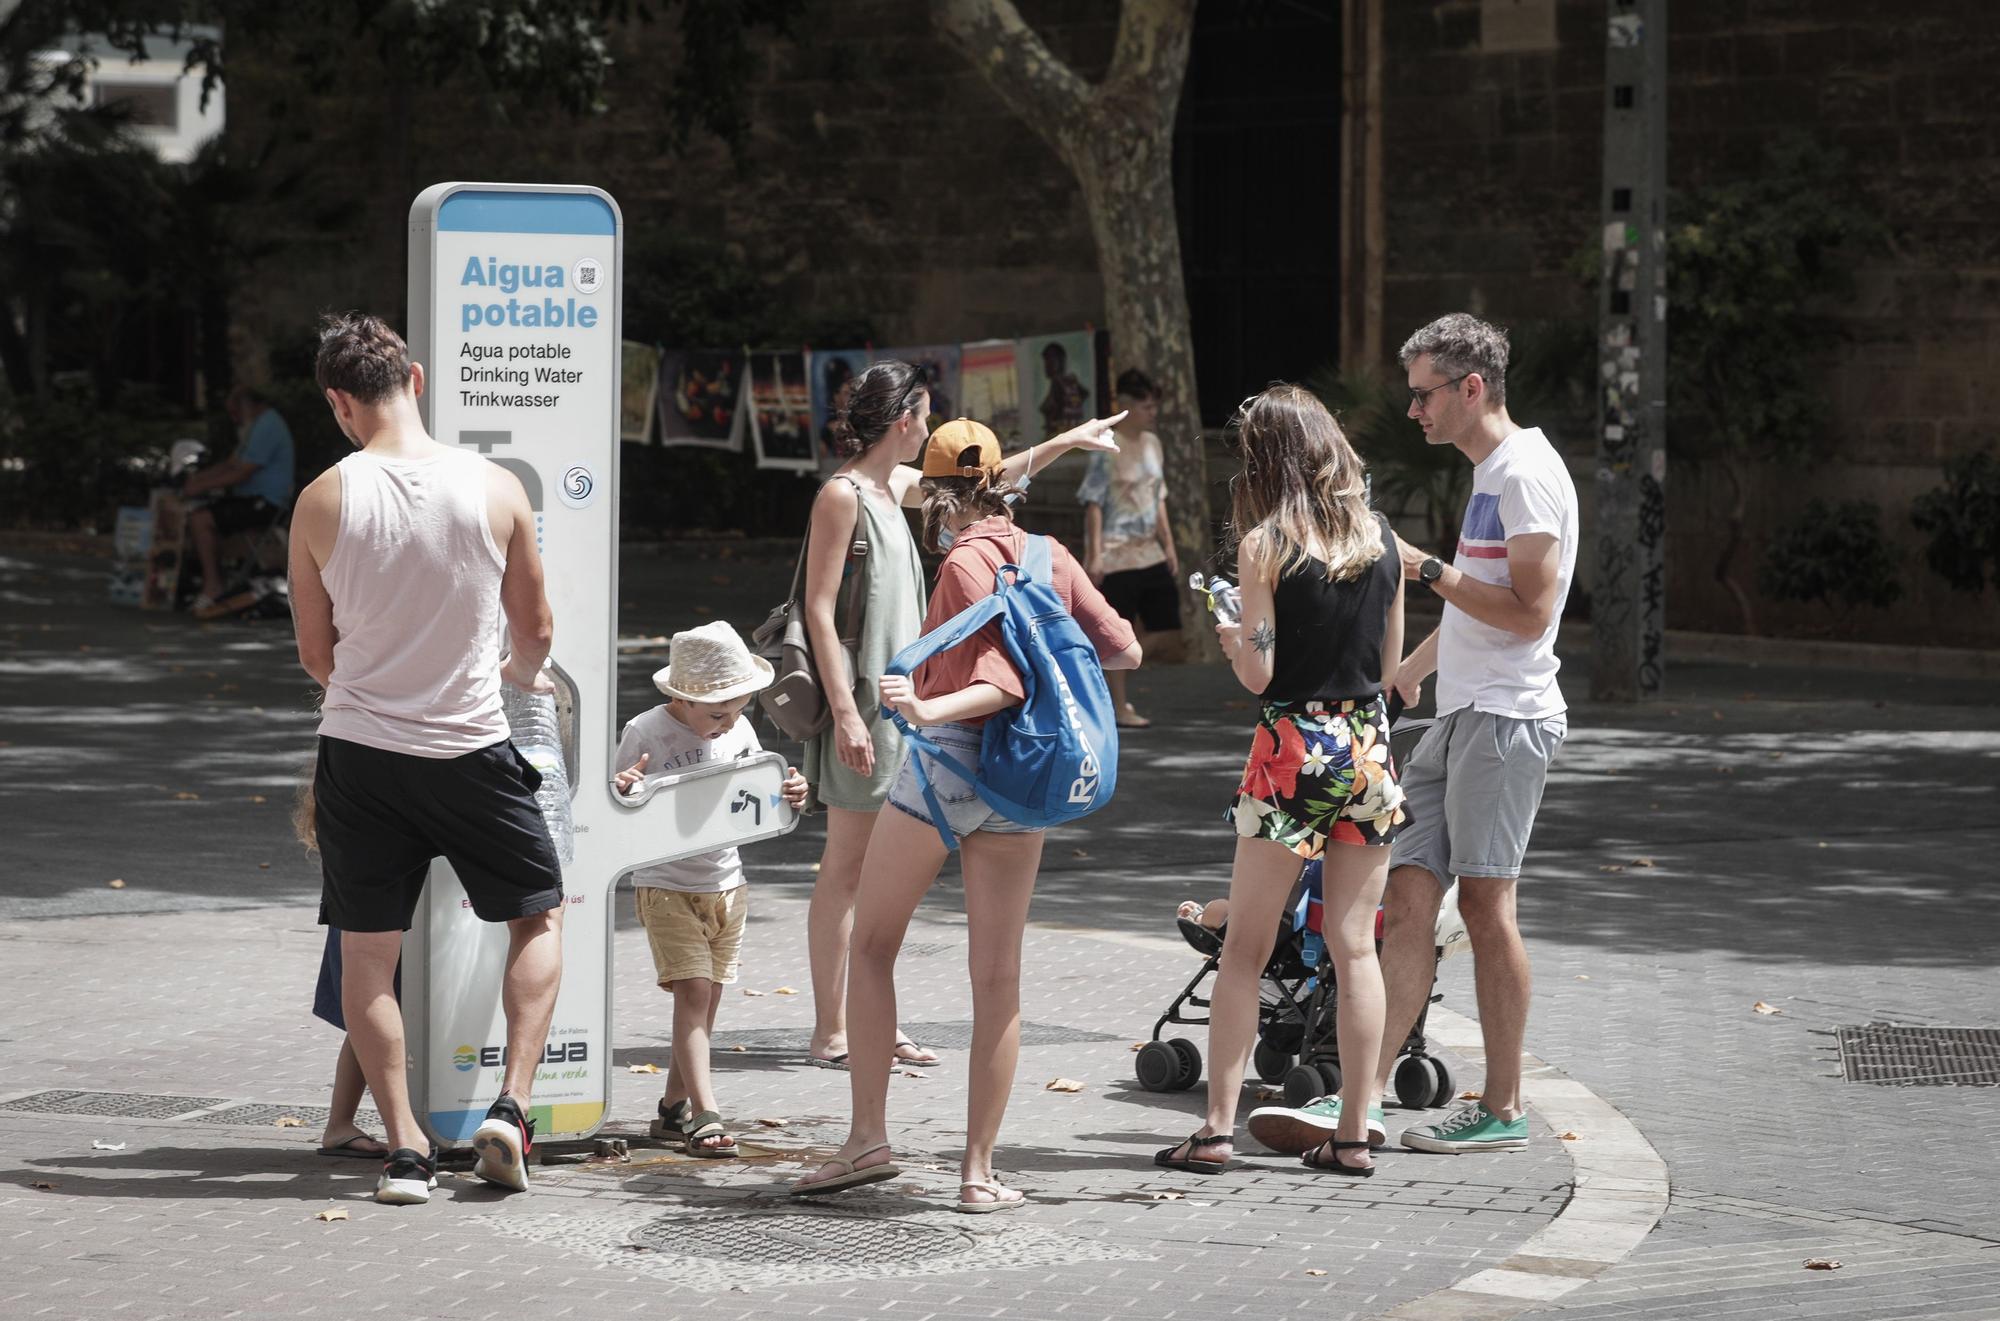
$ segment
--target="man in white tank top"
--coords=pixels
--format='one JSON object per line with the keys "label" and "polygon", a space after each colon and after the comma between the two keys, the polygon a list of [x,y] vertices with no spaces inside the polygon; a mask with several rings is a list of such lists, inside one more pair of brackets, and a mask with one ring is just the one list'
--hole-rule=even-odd
{"label": "man in white tank top", "polygon": [[408,1103],[403,1022],[393,987],[401,947],[434,857],[450,861],[478,917],[510,927],[503,999],[509,1009],[503,1090],[474,1136],[478,1177],[505,1188],[523,1190],[533,1131],[529,1095],[561,980],[561,869],[533,795],[540,778],[510,743],[499,684],[542,690],[552,631],[531,507],[517,477],[475,454],[437,443],[425,431],[417,403],[426,379],[401,338],[378,318],[351,313],[323,320],[316,373],[340,428],[359,450],[316,479],[299,497],[292,525],[291,594],[301,664],[326,689],[312,796],[324,882],[320,922],[342,931],[342,1003],[350,1039],[386,1127],[390,1153],[375,1196],[386,1203],[424,1202],[435,1183],[434,1157]]}

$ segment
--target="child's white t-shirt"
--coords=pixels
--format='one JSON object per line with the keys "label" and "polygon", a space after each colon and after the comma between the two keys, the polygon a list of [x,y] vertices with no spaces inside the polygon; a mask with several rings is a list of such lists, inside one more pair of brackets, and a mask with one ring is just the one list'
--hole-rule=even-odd
{"label": "child's white t-shirt", "polygon": [[[731,760],[762,751],[750,721],[742,716],[718,738],[710,741],[683,724],[662,704],[635,717],[623,730],[614,766],[619,772],[633,765],[642,753],[649,755],[644,774],[651,776],[689,770],[707,763]],[[746,884],[738,850],[733,847],[639,869],[631,874],[632,885],[695,893],[717,893]]]}
{"label": "child's white t-shirt", "polygon": [[1567,711],[1558,682],[1555,646],[1562,609],[1573,577],[1578,538],[1578,501],[1565,462],[1538,427],[1514,432],[1474,468],[1473,490],[1464,514],[1454,565],[1458,570],[1482,582],[1512,586],[1506,546],[1510,538],[1541,532],[1557,537],[1559,552],[1558,591],[1549,625],[1532,640],[1483,623],[1448,602],[1440,626],[1436,696],[1439,715],[1469,706],[1478,711],[1520,719],[1544,719]]}

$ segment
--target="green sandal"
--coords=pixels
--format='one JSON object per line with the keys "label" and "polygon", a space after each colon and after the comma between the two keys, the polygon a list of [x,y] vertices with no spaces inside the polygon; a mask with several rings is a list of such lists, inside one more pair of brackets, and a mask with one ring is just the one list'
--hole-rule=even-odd
{"label": "green sandal", "polygon": [[657,1116],[649,1125],[649,1136],[658,1139],[679,1140],[683,1138],[683,1126],[691,1111],[691,1103],[685,1099],[669,1105],[663,1098],[656,1104]]}
{"label": "green sandal", "polygon": [[[727,1159],[737,1156],[737,1144],[727,1133],[717,1112],[703,1111],[688,1116],[680,1127],[685,1151],[690,1156],[708,1159]],[[716,1145],[702,1146],[703,1142],[718,1138],[722,1141]]]}

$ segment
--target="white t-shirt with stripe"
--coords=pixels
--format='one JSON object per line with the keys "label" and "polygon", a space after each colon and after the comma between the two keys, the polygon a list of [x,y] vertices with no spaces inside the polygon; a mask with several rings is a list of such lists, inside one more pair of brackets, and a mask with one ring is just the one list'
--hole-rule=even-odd
{"label": "white t-shirt with stripe", "polygon": [[1522,719],[1544,719],[1567,711],[1557,679],[1560,664],[1554,651],[1560,618],[1573,576],[1578,540],[1578,504],[1575,489],[1562,458],[1538,427],[1514,432],[1474,468],[1473,490],[1464,513],[1454,564],[1459,571],[1488,584],[1512,585],[1506,551],[1508,539],[1540,532],[1556,536],[1560,555],[1558,594],[1549,624],[1540,636],[1530,639],[1484,624],[1452,604],[1445,604],[1440,631],[1436,698],[1440,716],[1468,706],[1482,712]]}

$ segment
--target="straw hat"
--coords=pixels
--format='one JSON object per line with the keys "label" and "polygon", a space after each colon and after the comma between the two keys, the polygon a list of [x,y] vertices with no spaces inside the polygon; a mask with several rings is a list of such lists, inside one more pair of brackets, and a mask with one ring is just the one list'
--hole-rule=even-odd
{"label": "straw hat", "polygon": [[670,664],[654,673],[653,682],[665,696],[705,703],[727,702],[759,691],[773,683],[774,671],[770,663],[752,654],[736,630],[726,622],[718,621],[677,633],[671,639]]}

